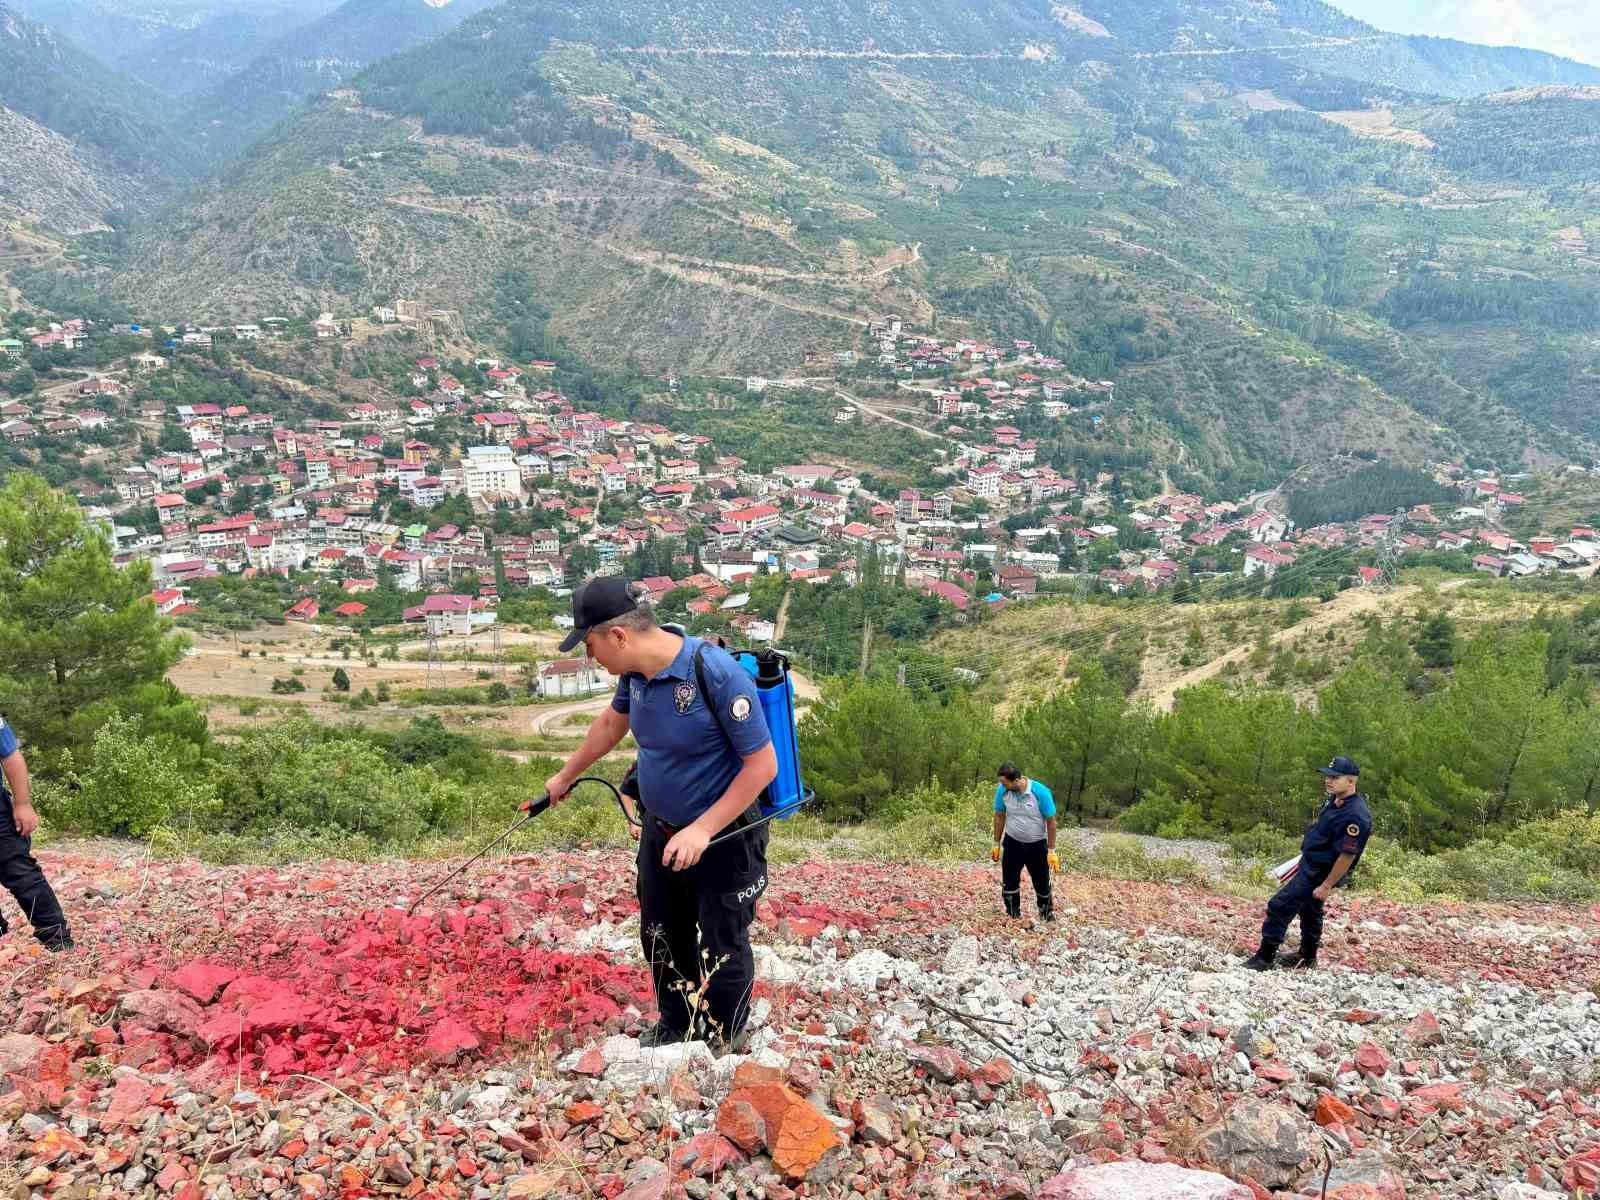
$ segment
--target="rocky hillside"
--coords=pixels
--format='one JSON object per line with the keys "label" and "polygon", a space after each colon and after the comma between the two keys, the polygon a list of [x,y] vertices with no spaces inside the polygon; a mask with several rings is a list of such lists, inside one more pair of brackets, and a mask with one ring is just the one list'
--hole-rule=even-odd
{"label": "rocky hillside", "polygon": [[41,1196],[87,1186],[191,1200],[259,1195],[621,1196],[627,1200],[810,1195],[1004,1200],[1301,1199],[1556,1200],[1600,1181],[1596,1128],[1600,1003],[1592,990],[1600,911],[1408,904],[1342,894],[1330,904],[1322,972],[1253,976],[1236,966],[1259,921],[1260,904],[1184,886],[1057,876],[1055,925],[1004,924],[992,868],[803,861],[776,865],[754,929],[758,972],[747,1052],[714,1059],[701,1043],[648,1051],[635,1038],[650,1019],[627,849],[618,846],[487,863],[411,919],[399,907],[437,875],[437,866],[397,864],[225,869],[71,848],[41,854],[70,911],[80,951],[44,958],[15,933],[0,947],[0,996],[13,1016],[0,1043],[0,1178],[14,1194]]}
{"label": "rocky hillside", "polygon": [[7,168],[0,172],[0,218],[70,235],[103,227],[107,213],[147,205],[152,193],[136,177],[116,172],[66,138],[20,114],[0,106],[0,145],[6,146]]}
{"label": "rocky hillside", "polygon": [[[43,187],[43,180],[87,172],[103,176],[101,192],[147,203],[189,177],[192,166],[186,144],[167,124],[144,88],[111,72],[47,29],[0,4],[0,106],[60,138],[45,147],[36,135],[27,136],[28,150],[8,155],[0,170],[5,189],[17,195]],[[80,166],[64,174],[62,143],[67,143]],[[94,191],[78,188],[61,202],[71,208]]]}

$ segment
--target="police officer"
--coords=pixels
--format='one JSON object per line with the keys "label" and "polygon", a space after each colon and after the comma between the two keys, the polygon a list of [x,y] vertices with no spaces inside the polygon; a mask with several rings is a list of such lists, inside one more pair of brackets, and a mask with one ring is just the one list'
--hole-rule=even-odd
{"label": "police officer", "polygon": [[650,1047],[703,1037],[726,1046],[736,1044],[747,1018],[755,965],[748,934],[757,901],[767,888],[767,826],[708,845],[718,834],[735,831],[759,819],[759,796],[777,775],[777,759],[753,680],[724,649],[658,626],[651,610],[620,577],[594,577],[572,596],[574,627],[560,648],[568,653],[581,642],[589,655],[620,680],[611,704],[546,788],[554,804],[588,768],[631,732],[637,744],[637,790],[642,828],[637,858],[642,946],[651,971],[660,1020],[640,1041]]}
{"label": "police officer", "polygon": [[[36,939],[48,949],[56,952],[73,949],[74,943],[57,898],[31,852],[31,837],[40,822],[31,802],[30,779],[27,765],[12,728],[0,717],[0,811],[0,882],[12,895],[32,924]],[[9,929],[4,917],[0,913],[0,935]]]}
{"label": "police officer", "polygon": [[1315,969],[1323,926],[1324,904],[1334,888],[1342,886],[1360,858],[1372,831],[1372,819],[1366,797],[1358,791],[1359,766],[1348,757],[1335,757],[1319,772],[1324,778],[1325,803],[1303,838],[1298,870],[1269,901],[1258,950],[1244,964],[1245,968],[1261,971],[1271,970],[1290,923],[1299,917],[1301,942],[1298,951],[1284,959],[1282,966]]}
{"label": "police officer", "polygon": [[1002,901],[1007,917],[1021,918],[1020,876],[1026,867],[1035,891],[1040,921],[1053,921],[1053,900],[1050,871],[1060,869],[1056,849],[1056,808],[1049,788],[1023,775],[1017,767],[1007,762],[999,768],[994,804],[992,860],[1002,864]]}

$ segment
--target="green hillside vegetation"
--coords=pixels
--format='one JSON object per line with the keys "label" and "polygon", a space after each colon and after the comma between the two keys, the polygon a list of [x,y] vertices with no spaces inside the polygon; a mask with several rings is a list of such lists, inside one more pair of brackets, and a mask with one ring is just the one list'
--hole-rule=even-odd
{"label": "green hillside vegetation", "polygon": [[158,7],[125,0],[13,0],[10,7],[47,28],[94,59],[151,87],[165,97],[179,97],[206,86],[246,64],[266,43],[334,7],[334,0],[271,0],[260,4],[245,0],[164,0]]}
{"label": "green hillside vegetation", "polygon": [[[803,761],[828,816],[849,821],[880,817],[933,821],[946,813],[913,814],[903,803],[920,788],[991,786],[995,764],[1012,758],[1053,788],[1068,822],[1114,822],[1127,831],[1168,836],[1236,836],[1263,853],[1287,852],[1316,804],[1314,767],[1343,752],[1363,764],[1362,788],[1372,794],[1384,856],[1367,867],[1407,895],[1454,870],[1454,885],[1475,895],[1513,895],[1532,891],[1567,899],[1597,894],[1595,866],[1561,846],[1560,829],[1577,834],[1600,797],[1600,712],[1594,681],[1600,663],[1600,602],[1564,613],[1489,623],[1467,636],[1448,618],[1427,621],[1414,633],[1401,624],[1373,624],[1353,658],[1303,700],[1278,686],[1212,681],[1180,692],[1170,714],[1128,700],[1113,673],[1091,653],[1070,685],[1052,689],[1041,679],[1022,702],[998,715],[989,693],[910,689],[872,680],[829,687],[801,728]],[[1408,854],[1463,849],[1439,865]],[[1423,654],[1444,665],[1425,669]]]}
{"label": "green hillside vegetation", "polygon": [[0,5],[0,103],[88,149],[117,171],[141,177],[152,190],[163,192],[192,175],[188,145],[160,114],[153,97],[142,86],[113,73],[39,25]]}
{"label": "green hillside vegetation", "polygon": [[[1552,55],[1513,47],[1489,47],[1440,38],[1383,34],[1320,0],[1283,0],[1268,7],[1245,0],[1215,0],[1204,5],[1122,5],[1113,0],[1085,0],[1076,7],[1119,39],[1150,50],[1188,50],[1211,47],[1240,49],[1274,46],[1271,53],[1227,55],[1221,67],[1247,86],[1310,85],[1315,99],[1331,78],[1361,83],[1360,96],[1373,96],[1374,87],[1458,98],[1540,84],[1600,84],[1600,68]],[[1161,68],[1175,75],[1209,75],[1220,67],[1202,56],[1164,59]],[[1099,40],[1080,35],[1079,45],[1096,45]],[[1329,104],[1325,107],[1358,107],[1354,104]]]}
{"label": "green hillside vegetation", "polygon": [[[1179,597],[1129,598],[1094,597],[1086,604],[1064,596],[1038,599],[974,623],[942,626],[912,657],[911,679],[926,676],[934,686],[945,686],[958,666],[979,675],[983,686],[1004,697],[997,705],[1007,711],[1037,688],[1073,678],[1085,661],[1097,660],[1137,699],[1166,692],[1186,674],[1226,660],[1214,673],[1229,683],[1271,685],[1305,698],[1358,656],[1377,630],[1415,643],[1432,617],[1443,613],[1464,640],[1483,627],[1535,620],[1541,613],[1567,617],[1591,601],[1574,581],[1552,582],[1547,591],[1533,592],[1509,582],[1479,578],[1440,591],[1438,570],[1414,569],[1387,612],[1350,606],[1363,593],[1293,589],[1290,596],[1275,595],[1256,580],[1254,595],[1219,599],[1193,587]],[[874,659],[874,671],[893,677],[895,653]],[[1423,674],[1406,670],[1407,683],[1428,689]],[[1343,573],[1353,573],[1354,556],[1345,555]],[[1459,555],[1456,570],[1470,570],[1468,559]],[[1338,595],[1331,605],[1321,594]]]}
{"label": "green hillside vegetation", "polygon": [[1289,516],[1298,526],[1307,527],[1328,523],[1350,522],[1373,513],[1389,513],[1423,504],[1445,504],[1454,500],[1457,494],[1446,490],[1424,473],[1384,463],[1374,463],[1360,468],[1342,478],[1314,487],[1298,487],[1290,493]]}

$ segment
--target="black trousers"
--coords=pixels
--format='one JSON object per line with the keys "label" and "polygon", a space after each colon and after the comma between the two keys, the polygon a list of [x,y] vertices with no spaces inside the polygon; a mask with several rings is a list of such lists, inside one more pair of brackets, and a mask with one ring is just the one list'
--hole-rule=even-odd
{"label": "black trousers", "polygon": [[[661,865],[662,852],[672,834],[645,813],[637,858],[642,947],[649,967],[663,1026],[701,1036],[732,1039],[741,1031],[747,1019],[755,972],[749,930],[757,902],[769,884],[766,857],[769,827],[764,826],[708,848],[698,863],[680,872]],[[728,828],[741,828],[760,816],[755,806]]]}
{"label": "black trousers", "polygon": [[1262,944],[1282,945],[1292,922],[1298,918],[1300,924],[1301,950],[1309,953],[1315,952],[1322,938],[1325,904],[1312,893],[1326,878],[1327,871],[1311,872],[1302,869],[1269,900],[1262,930]]}
{"label": "black trousers", "polygon": [[[31,839],[17,833],[10,795],[0,795],[0,883],[13,897],[33,926],[35,937],[46,945],[63,941],[69,936],[67,924],[56,896],[31,852]],[[7,927],[0,915],[0,933]]]}
{"label": "black trousers", "polygon": [[1053,917],[1053,902],[1048,859],[1048,844],[1046,839],[1028,842],[1018,841],[1007,835],[1002,838],[1002,898],[1008,916],[1017,917],[1021,915],[1020,882],[1025,867],[1033,885],[1040,917]]}

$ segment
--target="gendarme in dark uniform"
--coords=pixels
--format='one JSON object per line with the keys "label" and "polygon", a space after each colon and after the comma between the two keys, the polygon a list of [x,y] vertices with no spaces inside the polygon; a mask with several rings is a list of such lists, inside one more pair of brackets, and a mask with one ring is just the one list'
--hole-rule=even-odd
{"label": "gendarme in dark uniform", "polygon": [[1322,934],[1325,900],[1334,888],[1346,884],[1372,833],[1373,821],[1366,797],[1357,790],[1360,767],[1348,757],[1336,757],[1318,772],[1324,776],[1326,800],[1303,837],[1298,870],[1269,901],[1259,949],[1244,965],[1255,970],[1271,970],[1292,921],[1300,919],[1300,950],[1285,958],[1281,966],[1315,968]]}
{"label": "gendarme in dark uniform", "polygon": [[[723,648],[658,626],[620,579],[599,578],[574,594],[574,630],[564,650],[583,641],[590,655],[620,678],[610,707],[550,786],[553,798],[630,730],[638,746],[636,786],[627,790],[639,800],[642,827],[637,858],[642,946],[651,971],[662,1021],[641,1040],[660,1045],[699,1035],[731,1043],[744,1028],[754,976],[754,959],[748,935],[757,902],[767,887],[767,826],[708,845],[709,838],[734,832],[760,818],[759,795],[776,773],[776,757],[753,679]],[[708,978],[698,1012],[692,1006],[693,995]]]}

